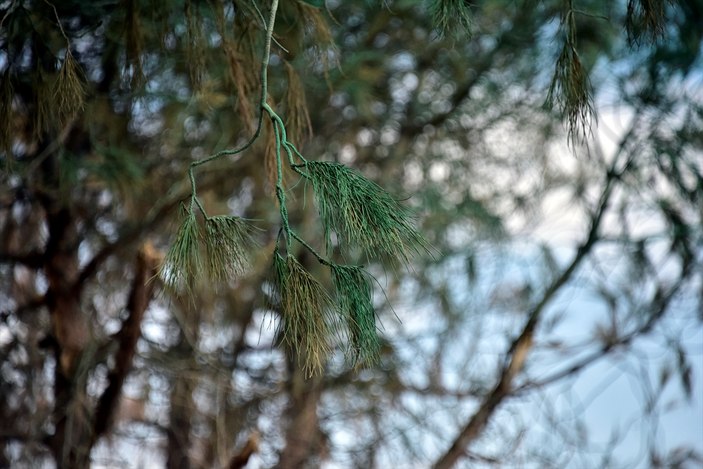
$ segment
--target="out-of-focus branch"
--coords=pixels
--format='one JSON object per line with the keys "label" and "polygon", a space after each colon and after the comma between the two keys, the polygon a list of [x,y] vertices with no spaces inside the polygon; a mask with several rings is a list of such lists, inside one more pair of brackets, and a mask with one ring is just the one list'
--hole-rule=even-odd
{"label": "out-of-focus branch", "polygon": [[44,259],[44,252],[32,251],[24,253],[0,252],[0,263],[18,263],[23,265],[26,267],[34,269],[38,269],[42,267]]}
{"label": "out-of-focus branch", "polygon": [[258,451],[260,437],[259,433],[255,431],[250,435],[242,449],[230,459],[228,466],[229,469],[239,469],[244,468],[253,454]]}
{"label": "out-of-focus branch", "polygon": [[5,314],[9,311],[18,316],[20,316],[27,312],[35,310],[47,304],[47,294],[35,296],[27,300],[13,309],[7,310],[0,309],[0,313]]}
{"label": "out-of-focus branch", "polygon": [[543,387],[577,373],[606,356],[614,349],[620,347],[627,347],[636,339],[650,332],[663,316],[666,310],[675,296],[681,289],[687,279],[686,275],[682,275],[675,284],[667,289],[660,287],[655,294],[650,310],[646,316],[648,318],[646,322],[629,333],[622,336],[616,340],[610,341],[597,350],[566,368],[550,375],[537,381],[528,382],[515,389],[513,395],[523,393],[534,389]]}
{"label": "out-of-focus branch", "polygon": [[[437,469],[447,469],[452,467],[465,455],[469,445],[479,437],[502,401],[514,394],[513,381],[523,368],[526,359],[533,345],[534,333],[547,306],[570,279],[596,245],[599,238],[598,234],[603,217],[607,210],[615,183],[627,169],[631,160],[631,155],[623,169],[617,170],[618,157],[606,174],[606,180],[596,209],[592,217],[589,230],[585,240],[581,244],[569,265],[551,284],[544,293],[539,301],[530,311],[526,322],[517,338],[513,341],[505,357],[497,383],[490,393],[483,399],[477,411],[473,414],[447,451],[441,455],[433,467]],[[624,147],[625,141],[622,141],[620,148]]]}
{"label": "out-of-focus branch", "polygon": [[[500,54],[507,50],[511,50],[516,45],[507,40],[513,33],[512,28],[507,28],[496,39],[496,46],[473,63],[471,70],[471,76],[457,85],[455,90],[450,99],[451,106],[446,111],[437,113],[422,122],[406,122],[400,129],[400,134],[412,138],[421,133],[426,126],[440,127],[450,118],[456,114],[463,103],[467,101],[472,90],[484,79],[486,74],[491,70]],[[519,24],[527,13],[521,9],[517,9],[516,15],[513,19],[513,24]],[[436,51],[425,59],[428,63],[427,68],[433,69],[429,64],[437,55]],[[419,93],[421,86],[415,90],[415,96]]]}
{"label": "out-of-focus branch", "polygon": [[123,384],[131,368],[137,342],[141,334],[141,325],[144,314],[150,302],[154,287],[154,282],[150,281],[156,273],[160,259],[160,255],[150,243],[146,243],[140,251],[137,257],[135,273],[127,305],[128,316],[124,322],[120,331],[117,335],[118,341],[118,348],[115,358],[115,365],[108,376],[108,385],[99,400],[94,417],[92,438],[94,442],[109,429],[121,394]]}
{"label": "out-of-focus branch", "polygon": [[138,224],[133,228],[125,232],[115,241],[104,246],[96,254],[84,267],[80,273],[78,283],[83,284],[92,277],[102,264],[111,256],[120,250],[128,248],[133,243],[141,238],[152,229],[164,220],[178,205],[179,201],[185,199],[185,191],[172,198],[166,202],[148,219]]}

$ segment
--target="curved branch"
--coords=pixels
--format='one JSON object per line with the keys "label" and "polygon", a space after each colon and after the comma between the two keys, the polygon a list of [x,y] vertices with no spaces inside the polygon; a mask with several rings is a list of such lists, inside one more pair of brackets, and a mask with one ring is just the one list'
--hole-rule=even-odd
{"label": "curved branch", "polygon": [[682,288],[686,279],[685,271],[677,282],[671,287],[665,291],[660,287],[655,294],[650,312],[647,316],[648,320],[634,330],[618,339],[605,344],[600,348],[577,362],[538,381],[527,382],[514,390],[513,395],[521,394],[537,388],[543,387],[579,372],[588,367],[607,355],[614,349],[618,347],[627,347],[636,339],[650,332],[663,316],[667,308],[675,296]]}
{"label": "curved branch", "polygon": [[[592,217],[591,224],[586,238],[581,244],[569,265],[549,286],[538,303],[529,311],[528,318],[519,335],[512,343],[506,354],[497,383],[490,393],[485,396],[478,409],[471,417],[449,448],[434,464],[433,469],[450,469],[464,456],[470,444],[480,436],[497,408],[505,399],[514,395],[513,381],[521,371],[533,344],[534,333],[547,306],[566,283],[570,280],[577,269],[589,255],[599,240],[598,232],[612,195],[615,183],[628,168],[631,161],[631,154],[623,169],[617,171],[618,158],[615,158],[612,166],[606,173],[606,181],[596,210]],[[621,143],[620,149],[624,147],[628,134]]]}

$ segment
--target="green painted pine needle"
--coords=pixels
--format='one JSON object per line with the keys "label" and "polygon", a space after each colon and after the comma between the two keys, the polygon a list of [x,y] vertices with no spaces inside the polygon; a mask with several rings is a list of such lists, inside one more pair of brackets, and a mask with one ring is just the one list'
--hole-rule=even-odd
{"label": "green painted pine needle", "polygon": [[381,259],[392,264],[398,261],[407,263],[412,255],[430,251],[426,241],[413,225],[412,212],[382,188],[355,171],[339,163],[310,161],[300,166],[306,170],[305,175],[311,180],[324,230],[328,251],[332,249],[331,232],[336,232],[343,248],[358,247],[364,250],[371,257]]}
{"label": "green painted pine needle", "polygon": [[332,300],[320,283],[306,270],[294,256],[288,255],[284,258],[277,251],[274,255],[274,276],[281,302],[280,309],[281,318],[278,328],[279,337],[286,348],[295,354],[304,372],[309,376],[321,373],[331,352],[330,339],[334,335],[336,326],[334,321]]}
{"label": "green painted pine needle", "polygon": [[349,348],[349,355],[351,363],[361,366],[376,363],[379,359],[380,343],[376,328],[375,313],[372,301],[372,289],[370,275],[360,266],[334,265],[331,267],[333,280],[337,293],[337,298],[339,309],[346,323],[350,341]]}
{"label": "green painted pine needle", "polygon": [[191,292],[195,281],[202,273],[202,262],[200,252],[200,242],[203,236],[194,212],[190,210],[185,212],[185,217],[159,271],[159,275],[166,286],[175,290],[183,288]]}
{"label": "green painted pine needle", "polygon": [[252,249],[258,246],[253,236],[253,227],[240,217],[230,216],[216,216],[207,218],[205,224],[205,241],[208,264],[208,272],[212,280],[219,281],[245,274],[250,266],[250,258]]}

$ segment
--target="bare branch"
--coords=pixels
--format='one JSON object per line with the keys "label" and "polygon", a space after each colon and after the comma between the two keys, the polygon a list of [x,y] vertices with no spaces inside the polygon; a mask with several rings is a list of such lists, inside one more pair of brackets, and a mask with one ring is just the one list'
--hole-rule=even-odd
{"label": "bare branch", "polygon": [[658,323],[663,316],[671,302],[684,285],[686,277],[683,274],[675,284],[666,290],[660,287],[655,294],[654,299],[651,304],[651,308],[647,315],[643,315],[649,319],[630,333],[624,335],[617,340],[606,343],[599,349],[566,368],[544,378],[538,381],[527,382],[514,390],[513,395],[521,394],[525,392],[551,384],[581,371],[608,355],[614,349],[620,347],[627,347],[638,338],[651,332],[652,328]]}
{"label": "bare branch", "polygon": [[0,252],[0,263],[19,263],[26,267],[33,269],[38,269],[42,267],[45,256],[43,252],[37,251],[32,251],[25,253]]}
{"label": "bare branch", "polygon": [[[506,354],[504,363],[497,383],[491,392],[486,395],[478,409],[469,420],[451,446],[437,461],[433,467],[437,469],[447,469],[452,467],[464,456],[470,444],[480,436],[495,411],[502,401],[514,394],[513,380],[522,369],[533,344],[534,333],[547,306],[561,289],[572,277],[574,273],[591,252],[599,239],[598,233],[604,215],[607,210],[613,190],[614,184],[629,167],[630,158],[622,170],[617,170],[618,157],[614,160],[613,164],[606,174],[606,181],[596,210],[592,217],[591,224],[586,238],[579,247],[574,257],[568,266],[552,283],[529,313],[528,318],[520,334],[512,343]],[[628,134],[621,142],[620,149],[624,148]]]}

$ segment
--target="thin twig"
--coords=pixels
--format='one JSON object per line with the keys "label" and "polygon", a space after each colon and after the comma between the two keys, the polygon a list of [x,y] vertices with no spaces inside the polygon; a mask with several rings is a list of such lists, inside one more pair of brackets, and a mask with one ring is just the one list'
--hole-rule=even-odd
{"label": "thin twig", "polygon": [[[252,146],[261,134],[264,111],[266,104],[268,84],[268,79],[267,74],[270,57],[270,51],[278,4],[278,0],[273,0],[268,25],[266,30],[266,34],[264,50],[261,66],[260,82],[261,88],[261,93],[259,105],[260,110],[256,129],[253,135],[247,142],[237,149],[220,151],[203,159],[192,162],[189,169],[189,177],[191,182],[192,198],[196,200],[196,185],[194,173],[194,169],[199,166],[224,156],[239,154]],[[196,202],[192,201],[191,207]]]}
{"label": "thin twig", "polygon": [[565,368],[537,381],[527,382],[515,389],[513,395],[522,394],[537,388],[541,388],[564,378],[578,372],[594,363],[605,356],[617,347],[629,346],[635,339],[651,331],[654,326],[664,315],[663,314],[673,298],[680,290],[683,286],[683,276],[667,291],[658,290],[655,296],[654,307],[648,316],[648,320],[634,330],[615,341],[609,342],[597,350],[587,356]]}
{"label": "thin twig", "polygon": [[51,7],[54,13],[57,23],[58,26],[62,35],[66,40],[67,44],[67,47],[70,46],[70,41],[63,28],[61,23],[60,18],[54,5],[47,0],[44,0],[45,3]]}

